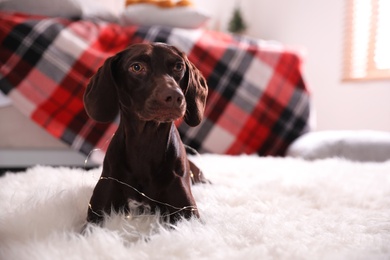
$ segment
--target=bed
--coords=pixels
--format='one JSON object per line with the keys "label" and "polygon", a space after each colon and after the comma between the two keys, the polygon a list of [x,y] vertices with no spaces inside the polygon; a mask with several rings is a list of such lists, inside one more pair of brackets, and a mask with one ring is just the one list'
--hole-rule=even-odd
{"label": "bed", "polygon": [[143,42],[165,42],[176,46],[187,53],[188,57],[202,72],[207,80],[210,89],[205,114],[205,119],[197,128],[189,128],[185,123],[177,122],[180,134],[185,143],[202,153],[236,154],[283,155],[290,143],[309,129],[308,124],[310,96],[302,75],[302,60],[298,52],[282,44],[202,29],[190,29],[161,26],[122,26],[116,23],[83,19],[73,20],[64,18],[35,16],[21,13],[2,12],[0,16],[0,91],[12,101],[13,106],[56,138],[67,144],[72,148],[85,154],[94,149],[104,149],[118,125],[117,120],[109,124],[99,124],[89,119],[84,110],[82,98],[86,85],[91,77],[108,57],[134,43]]}

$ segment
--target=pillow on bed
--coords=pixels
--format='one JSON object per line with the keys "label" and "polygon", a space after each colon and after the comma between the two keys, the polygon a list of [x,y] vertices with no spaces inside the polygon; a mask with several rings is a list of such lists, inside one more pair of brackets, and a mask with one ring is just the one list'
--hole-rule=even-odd
{"label": "pillow on bed", "polygon": [[112,22],[118,22],[120,14],[124,9],[124,0],[6,0],[2,1],[0,0],[0,10],[4,10],[8,11],[26,13],[35,15],[39,15],[53,17],[77,18],[90,19],[100,19]]}
{"label": "pillow on bed", "polygon": [[386,132],[378,131],[361,130],[357,131],[340,131],[327,131],[311,132],[303,135],[293,142],[287,150],[287,156],[299,157],[310,160],[330,158],[333,157],[339,157],[355,161],[375,161],[379,162],[383,161],[390,160],[390,133]]}
{"label": "pillow on bed", "polygon": [[125,0],[73,0],[78,2],[82,9],[82,19],[99,19],[111,22],[119,22],[120,16],[124,10],[125,4]]}
{"label": "pillow on bed", "polygon": [[133,4],[128,6],[127,6],[121,16],[121,21],[123,25],[137,25],[146,26],[159,25],[164,26],[185,28],[190,29],[194,29],[199,28],[205,24],[210,18],[207,14],[196,8],[189,6],[182,6],[170,8],[162,8],[155,5],[149,4]]}
{"label": "pillow on bed", "polygon": [[9,0],[0,1],[0,10],[3,10],[15,12],[27,13],[35,15],[39,15],[57,17],[64,17],[71,18],[80,17],[82,14],[82,10],[80,5],[78,1],[66,0]]}

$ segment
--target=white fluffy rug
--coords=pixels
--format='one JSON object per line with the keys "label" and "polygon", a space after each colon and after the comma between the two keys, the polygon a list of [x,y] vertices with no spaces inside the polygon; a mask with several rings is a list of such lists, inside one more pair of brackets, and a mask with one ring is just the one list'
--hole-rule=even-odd
{"label": "white fluffy rug", "polygon": [[112,216],[103,227],[90,226],[81,234],[85,221],[88,202],[94,185],[100,174],[100,170],[85,171],[63,168],[35,167],[24,173],[8,174],[0,179],[0,259],[241,259],[390,259],[390,163],[354,163],[335,159],[311,162],[285,158],[261,158],[248,156],[236,157],[208,155],[194,158],[214,185],[200,185],[192,188],[203,222],[197,220],[183,221],[173,228],[168,228],[157,221],[155,217],[147,216],[128,219],[120,215]]}

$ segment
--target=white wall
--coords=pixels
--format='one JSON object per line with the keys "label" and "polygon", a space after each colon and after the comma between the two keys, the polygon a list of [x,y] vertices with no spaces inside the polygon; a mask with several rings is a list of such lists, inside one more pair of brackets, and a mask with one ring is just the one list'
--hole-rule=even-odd
{"label": "white wall", "polygon": [[194,0],[197,6],[208,10],[214,17],[209,26],[213,28],[219,24],[220,30],[226,30],[226,26],[236,2],[240,3],[249,27],[247,34],[257,38],[276,40],[289,45],[306,47],[307,52],[304,69],[305,79],[312,93],[314,106],[317,116],[317,130],[340,129],[372,129],[390,131],[390,81],[379,81],[346,83],[341,81],[342,61],[343,54],[344,6],[344,0],[243,0],[239,1],[229,0]]}

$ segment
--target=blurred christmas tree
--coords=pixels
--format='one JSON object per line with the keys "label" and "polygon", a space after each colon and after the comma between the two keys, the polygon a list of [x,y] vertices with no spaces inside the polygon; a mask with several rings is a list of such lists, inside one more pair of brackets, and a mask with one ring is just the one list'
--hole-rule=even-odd
{"label": "blurred christmas tree", "polygon": [[242,16],[240,8],[237,5],[234,10],[233,15],[229,23],[228,30],[233,33],[243,33],[247,28],[247,26]]}

